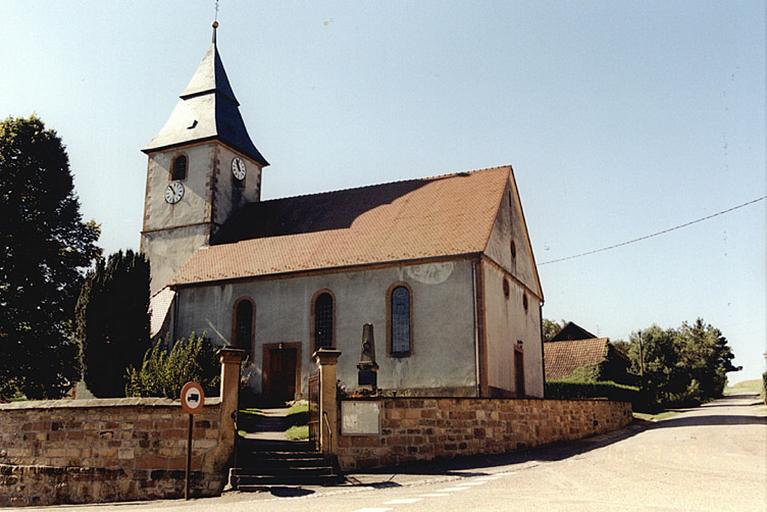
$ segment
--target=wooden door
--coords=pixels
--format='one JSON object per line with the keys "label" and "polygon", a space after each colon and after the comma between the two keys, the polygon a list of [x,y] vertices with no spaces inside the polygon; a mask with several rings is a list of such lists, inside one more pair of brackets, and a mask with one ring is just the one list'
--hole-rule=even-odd
{"label": "wooden door", "polygon": [[297,350],[294,348],[275,348],[270,350],[267,372],[266,387],[267,398],[279,402],[294,400],[296,391],[296,376]]}
{"label": "wooden door", "polygon": [[515,390],[515,395],[518,397],[524,397],[525,395],[524,361],[523,352],[520,348],[515,348],[514,353]]}

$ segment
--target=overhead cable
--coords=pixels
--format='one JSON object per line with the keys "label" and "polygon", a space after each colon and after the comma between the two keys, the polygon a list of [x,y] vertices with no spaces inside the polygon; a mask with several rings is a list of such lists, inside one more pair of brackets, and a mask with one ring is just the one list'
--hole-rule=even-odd
{"label": "overhead cable", "polygon": [[767,196],[762,196],[752,200],[715,213],[707,216],[703,217],[681,224],[656,232],[627,241],[593,250],[565,257],[542,262],[537,265],[540,266],[569,260],[610,250],[632,244],[655,237],[677,230],[717,217],[764,200]]}

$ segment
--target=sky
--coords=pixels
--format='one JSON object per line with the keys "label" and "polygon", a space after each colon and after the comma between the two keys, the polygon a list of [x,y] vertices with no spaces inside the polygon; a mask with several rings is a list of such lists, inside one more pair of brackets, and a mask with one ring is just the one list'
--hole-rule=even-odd
{"label": "sky", "polygon": [[[337,2],[220,0],[218,41],[220,53],[254,143],[272,164],[263,171],[263,198],[280,197],[508,164],[514,169],[537,262],[541,263],[629,240],[693,220],[765,195],[765,2],[756,1],[531,2],[515,1],[355,1]],[[147,157],[139,151],[161,128],[209,45],[215,1],[134,1],[130,2],[6,0],[0,3],[0,117],[38,115],[61,136],[67,146],[84,217],[102,224],[101,246],[108,252],[139,246]],[[671,328],[700,317],[722,330],[744,370],[729,377],[732,381],[755,378],[764,370],[767,333],[766,200],[724,215],[639,243],[563,262],[538,265],[545,296],[544,317],[572,320],[598,335],[620,340],[652,324]]]}

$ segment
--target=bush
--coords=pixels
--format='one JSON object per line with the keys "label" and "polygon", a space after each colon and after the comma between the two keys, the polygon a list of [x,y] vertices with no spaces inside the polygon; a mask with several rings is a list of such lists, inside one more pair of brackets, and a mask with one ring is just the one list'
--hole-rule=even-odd
{"label": "bush", "polygon": [[765,404],[767,404],[767,371],[762,374],[762,383],[763,385],[762,394]]}
{"label": "bush", "polygon": [[545,386],[545,398],[556,399],[606,398],[610,400],[631,402],[633,409],[645,411],[649,409],[649,401],[646,395],[638,387],[620,384],[610,381],[585,382],[566,381],[546,381]]}
{"label": "bush", "polygon": [[187,339],[180,339],[169,349],[164,341],[159,341],[146,352],[140,369],[129,367],[127,374],[126,396],[151,396],[177,399],[184,384],[189,381],[195,381],[201,384],[208,396],[217,396],[220,378],[220,368],[217,356],[218,348],[203,336],[196,336],[193,332]]}

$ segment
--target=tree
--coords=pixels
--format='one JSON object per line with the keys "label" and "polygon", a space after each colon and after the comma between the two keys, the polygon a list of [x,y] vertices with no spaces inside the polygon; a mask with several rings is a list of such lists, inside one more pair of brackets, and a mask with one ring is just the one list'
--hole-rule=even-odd
{"label": "tree", "polygon": [[632,371],[640,376],[640,381],[654,402],[660,405],[691,404],[722,396],[727,373],[742,369],[731,364],[734,356],[725,338],[719,330],[699,318],[691,324],[685,322],[678,328],[664,330],[655,326],[633,333],[628,344],[628,354],[632,361]]}
{"label": "tree", "polygon": [[731,363],[735,356],[727,344],[727,340],[718,329],[698,318],[693,324],[684,323],[678,331],[679,343],[683,363],[690,371],[691,376],[700,388],[700,395],[702,399],[721,397],[727,380],[725,373],[742,370]]}
{"label": "tree", "polygon": [[544,318],[543,321],[543,333],[544,341],[548,341],[550,340],[559,333],[566,323],[563,319],[561,322],[554,321]]}
{"label": "tree", "polygon": [[150,348],[149,287],[149,263],[143,255],[128,250],[124,253],[120,251],[111,255],[105,264],[102,259],[89,275],[78,299],[76,314],[77,338],[81,346],[83,377],[90,391],[98,397],[119,397],[125,394],[127,368],[134,366],[139,366],[145,353]]}
{"label": "tree", "polygon": [[71,319],[84,271],[101,253],[96,244],[101,229],[93,222],[83,222],[65,147],[55,131],[47,129],[38,117],[27,118],[10,118],[0,121],[0,398],[22,393],[29,398],[53,398],[63,396],[79,374],[76,345],[72,337]]}

